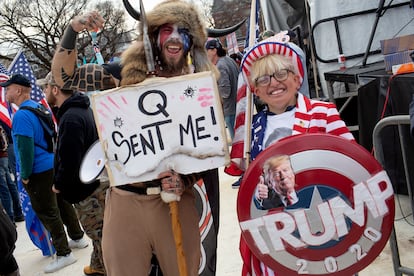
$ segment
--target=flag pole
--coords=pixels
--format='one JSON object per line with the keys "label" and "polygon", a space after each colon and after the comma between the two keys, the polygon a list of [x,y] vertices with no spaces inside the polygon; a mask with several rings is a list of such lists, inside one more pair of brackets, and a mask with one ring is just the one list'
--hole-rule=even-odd
{"label": "flag pole", "polygon": [[44,235],[46,240],[50,255],[50,256],[54,257],[54,253],[53,252],[55,251],[51,241],[51,238],[50,234],[46,228],[44,227],[43,223],[40,223],[42,231],[43,231],[43,235]]}
{"label": "flag pole", "polygon": [[[247,82],[246,89],[246,106],[245,127],[246,131],[245,131],[244,154],[245,168],[247,169],[249,165],[250,161],[250,155],[251,133],[251,129],[253,109],[253,96],[250,90],[249,84]],[[252,0],[251,5],[250,19],[249,28],[249,40],[248,47],[250,48],[254,45],[256,36],[256,0]]]}
{"label": "flag pole", "polygon": [[9,66],[8,69],[9,72],[11,73],[12,68],[14,67],[16,62],[17,62],[18,58],[20,55],[22,51],[22,49],[19,49],[19,50],[15,56],[13,60]]}
{"label": "flag pole", "polygon": [[[312,41],[313,41],[312,34],[313,36],[312,32],[309,32],[309,41],[311,57],[313,72],[314,83],[315,83],[316,98],[319,98],[319,92],[321,88],[320,87],[318,83],[317,74],[318,76],[318,71],[317,67],[315,54],[314,49],[314,45]],[[308,1],[305,1],[305,13],[306,11],[308,29],[311,30],[310,16],[308,4]]]}

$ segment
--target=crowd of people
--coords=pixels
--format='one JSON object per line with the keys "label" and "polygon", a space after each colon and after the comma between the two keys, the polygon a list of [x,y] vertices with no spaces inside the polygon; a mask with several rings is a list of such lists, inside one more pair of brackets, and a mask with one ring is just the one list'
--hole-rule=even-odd
{"label": "crowd of people", "polygon": [[222,104],[225,123],[229,133],[231,141],[234,137],[234,127],[236,110],[237,96],[238,81],[239,69],[237,64],[235,60],[228,56],[226,51],[219,40],[213,39],[206,42],[206,47],[208,56],[210,61],[216,66],[220,73],[219,79],[217,80],[219,93],[221,98]]}
{"label": "crowd of people", "polygon": [[[91,239],[93,248],[89,265],[84,268],[84,275],[135,276],[152,274],[155,260],[159,275],[183,275],[178,259],[171,221],[169,206],[160,195],[162,190],[179,197],[178,208],[182,233],[182,248],[185,253],[185,267],[188,275],[198,275],[201,255],[200,245],[199,220],[192,186],[203,179],[211,206],[216,236],[219,228],[219,181],[217,169],[184,175],[171,170],[163,172],[153,180],[114,186],[106,179],[99,179],[86,185],[79,179],[79,169],[88,149],[99,139],[89,99],[83,92],[110,89],[120,85],[138,84],[151,75],[168,78],[206,71],[214,71],[223,110],[223,117],[232,141],[234,137],[237,91],[241,71],[245,83],[261,104],[253,118],[251,128],[245,130],[252,134],[251,155],[252,161],[264,150],[284,137],[308,133],[322,132],[337,135],[352,141],[353,137],[340,117],[334,104],[310,99],[303,56],[297,46],[277,40],[272,33],[257,44],[247,49],[239,65],[229,56],[219,40],[207,38],[205,28],[197,9],[193,4],[178,0],[161,2],[146,14],[149,40],[154,54],[155,72],[149,72],[145,46],[141,36],[122,54],[120,63],[77,65],[76,41],[79,33],[103,28],[105,19],[95,11],[76,16],[67,27],[55,52],[51,71],[42,83],[47,101],[54,109],[58,127],[56,146],[52,152],[48,148],[46,134],[37,115],[25,107],[40,109],[40,104],[30,99],[31,83],[22,75],[14,75],[0,85],[6,88],[6,99],[20,107],[14,115],[11,133],[8,142],[13,147],[23,184],[29,195],[34,210],[45,227],[51,234],[56,256],[44,269],[45,273],[51,273],[74,263],[76,259],[71,252],[71,248],[84,248],[88,245],[84,238],[84,233]],[[268,209],[295,204],[298,198],[295,191],[295,176],[288,156],[278,156],[267,161],[264,170],[264,175],[260,178],[254,200],[258,209]],[[16,183],[12,179],[8,162],[2,160],[7,148],[0,150],[0,189],[9,189],[9,197],[4,199],[2,190],[0,198],[9,217],[8,224],[22,219],[21,206],[12,194]],[[252,255],[242,255],[245,275],[262,275],[272,270],[265,265],[250,267]],[[6,254],[11,266],[5,271],[0,266],[0,275],[14,275],[18,268],[13,256],[14,232],[9,230],[10,249]],[[216,257],[214,253],[208,261],[209,271],[204,275],[215,275]],[[217,247],[216,239],[213,247]]]}
{"label": "crowd of people", "polygon": [[19,198],[16,173],[15,170],[15,162],[13,146],[13,141],[11,135],[11,130],[9,126],[4,122],[0,120],[0,201],[5,209],[7,214],[13,223],[24,221],[24,216]]}

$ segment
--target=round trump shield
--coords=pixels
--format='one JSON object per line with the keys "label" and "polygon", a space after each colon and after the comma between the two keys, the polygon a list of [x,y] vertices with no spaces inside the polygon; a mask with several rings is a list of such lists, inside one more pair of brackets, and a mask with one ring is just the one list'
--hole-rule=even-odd
{"label": "round trump shield", "polygon": [[[367,266],[378,256],[387,242],[393,226],[394,216],[394,194],[391,182],[382,167],[370,153],[358,144],[339,137],[325,134],[306,134],[286,138],[264,150],[250,165],[243,178],[237,202],[238,217],[242,233],[242,237],[254,255],[262,262],[280,275],[353,275]],[[280,155],[289,155],[295,178],[295,201],[292,205],[282,204],[269,208],[263,208],[258,202],[258,184],[267,160]]]}

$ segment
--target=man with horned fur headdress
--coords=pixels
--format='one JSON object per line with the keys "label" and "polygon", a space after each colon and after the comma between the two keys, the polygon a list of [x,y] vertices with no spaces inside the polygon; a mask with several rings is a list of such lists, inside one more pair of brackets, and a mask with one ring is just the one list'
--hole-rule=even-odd
{"label": "man with horned fur headdress", "polygon": [[[157,181],[142,182],[112,187],[108,194],[104,220],[103,241],[103,252],[105,265],[108,275],[123,276],[147,276],[150,269],[151,254],[155,252],[164,275],[179,275],[176,255],[172,233],[168,205],[161,201],[160,196],[142,194],[146,187],[157,185]],[[155,75],[162,77],[172,77],[197,72],[216,70],[208,60],[204,45],[207,38],[204,26],[196,9],[193,5],[183,1],[170,0],[159,4],[147,15],[149,36],[155,58]],[[144,80],[148,74],[143,43],[140,39],[134,43],[122,54],[120,66],[116,64],[89,64],[76,68],[76,52],[75,47],[77,34],[84,30],[95,30],[103,27],[103,18],[95,11],[74,18],[63,36],[53,59],[52,68],[56,81],[61,87],[83,91],[105,90],[118,85],[136,84]],[[203,178],[208,190],[210,185],[214,190],[217,203],[215,227],[218,231],[218,173],[216,169],[204,173],[187,175],[181,175],[171,171],[160,174],[162,189],[172,191],[182,198],[179,203],[179,213],[184,237],[183,246],[189,275],[197,275],[200,261],[200,238],[198,226],[198,216],[194,202],[194,195],[191,188],[198,179]],[[174,187],[168,180],[179,183],[179,188]],[[190,58],[192,64],[187,63]]]}

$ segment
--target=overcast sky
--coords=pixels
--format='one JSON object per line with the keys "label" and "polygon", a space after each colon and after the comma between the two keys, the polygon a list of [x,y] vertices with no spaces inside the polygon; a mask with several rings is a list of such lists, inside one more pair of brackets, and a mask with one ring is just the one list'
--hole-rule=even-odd
{"label": "overcast sky", "polygon": [[[143,0],[144,7],[146,11],[147,11],[151,10],[154,6],[160,2],[162,1],[160,0]],[[138,2],[137,0],[136,2]]]}
{"label": "overcast sky", "polygon": [[[143,0],[144,7],[145,11],[149,11],[153,9],[154,6],[163,1],[164,0]],[[125,18],[127,23],[130,27],[134,26],[134,22],[135,23],[131,16],[127,13],[126,12]],[[137,10],[139,11],[139,0],[129,0],[130,4]],[[115,6],[119,8],[123,8],[123,4],[122,0],[112,0],[115,4]]]}
{"label": "overcast sky", "polygon": [[[155,5],[163,1],[164,0],[143,0],[144,7],[146,11],[148,11],[152,9]],[[129,0],[130,4],[136,9],[139,10],[139,1],[137,0]],[[112,0],[116,5],[117,8],[123,7],[123,5],[122,0]]]}

